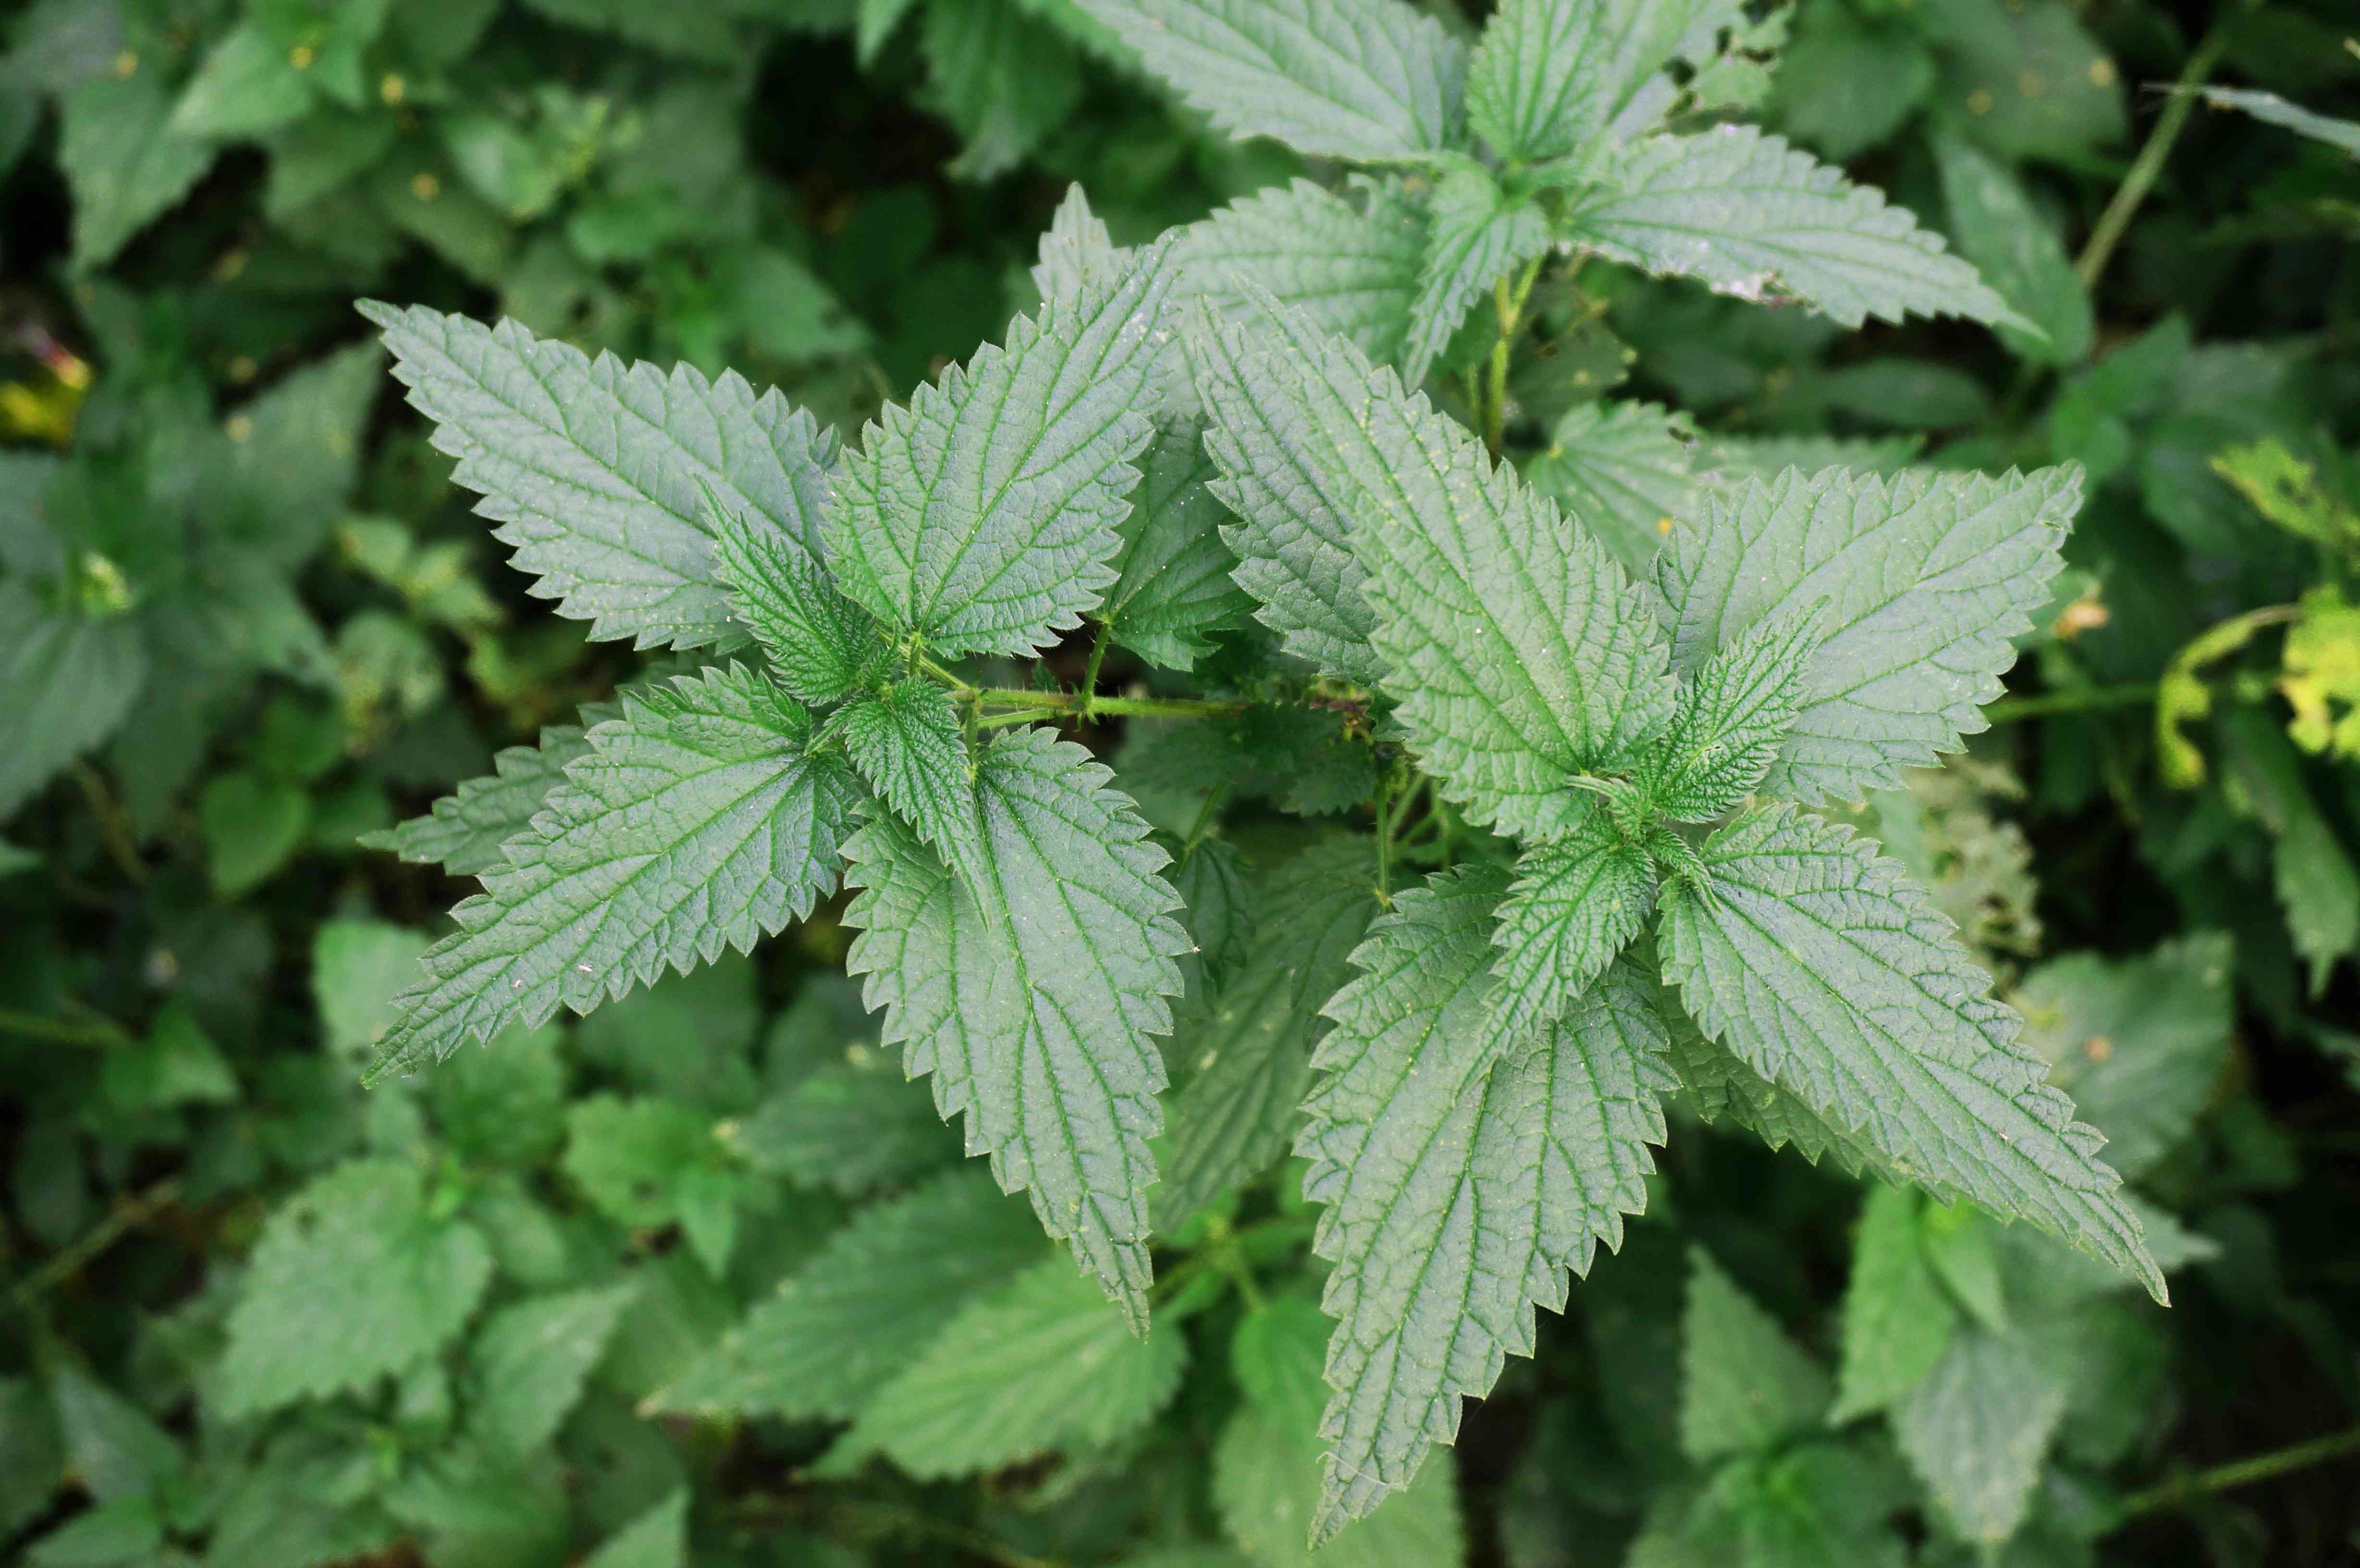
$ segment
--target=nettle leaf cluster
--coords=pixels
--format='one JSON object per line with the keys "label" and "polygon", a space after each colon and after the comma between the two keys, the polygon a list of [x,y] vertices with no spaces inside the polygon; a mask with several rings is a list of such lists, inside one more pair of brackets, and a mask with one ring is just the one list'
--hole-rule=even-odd
{"label": "nettle leaf cluster", "polygon": [[[1568,1285],[1644,1205],[1666,1102],[2051,1233],[2162,1295],[2162,1278],[2115,1174],[1928,895],[1872,842],[1822,815],[1961,746],[2047,593],[2081,488],[2079,470],[1881,476],[1832,470],[1694,486],[1659,548],[1503,463],[1498,371],[1540,267],[1600,256],[1753,296],[1793,295],[1843,321],[1944,309],[2012,322],[2004,304],[1904,213],[1754,130],[1673,120],[1742,96],[1764,39],[1732,9],[1540,0],[1507,5],[1470,51],[1397,0],[1091,0],[1087,7],[1220,125],[1395,172],[1265,193],[1137,250],[1114,246],[1076,191],[1042,245],[1039,310],[842,445],[808,415],[738,378],[635,365],[427,310],[366,306],[463,484],[558,611],[694,668],[627,687],[617,714],[463,791],[387,841],[415,859],[497,843],[384,1041],[377,1073],[402,1073],[754,944],[847,887],[851,966],[906,1066],[1143,1335],[1157,1301],[1153,1251],[1206,1203],[1297,1152],[1328,1275],[1324,1539],[1411,1480]],[[1368,808],[1374,833],[1325,832],[1252,877],[1225,826],[1259,803],[1309,816]],[[1459,419],[1416,387],[1483,295],[1499,346]],[[1159,836],[1109,768],[1056,725],[1129,720],[1122,781],[1197,801],[1186,832]],[[1109,647],[1196,679],[1196,695],[1100,691]],[[1087,667],[1073,688],[1034,660],[1087,627]]]}

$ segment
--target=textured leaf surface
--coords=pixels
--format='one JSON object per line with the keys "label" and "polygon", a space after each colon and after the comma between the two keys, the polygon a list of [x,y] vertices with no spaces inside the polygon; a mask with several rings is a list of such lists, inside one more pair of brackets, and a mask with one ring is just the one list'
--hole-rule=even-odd
{"label": "textured leaf surface", "polygon": [[635,1289],[629,1283],[533,1297],[508,1305],[490,1316],[474,1345],[470,1357],[478,1381],[478,1396],[469,1413],[470,1434],[497,1454],[523,1458],[550,1439],[580,1396],[588,1373],[601,1355]]}
{"label": "textured leaf surface", "polygon": [[564,768],[592,751],[583,729],[571,724],[543,728],[538,746],[506,747],[494,757],[495,774],[461,782],[453,795],[436,800],[429,814],[360,837],[362,846],[391,851],[410,863],[437,864],[453,876],[477,876],[507,863],[501,845],[525,833],[548,794],[563,781]]}
{"label": "textured leaf surface", "polygon": [[1919,1236],[1919,1196],[1911,1190],[1877,1183],[1869,1189],[1853,1244],[1851,1273],[1843,1301],[1838,1399],[1829,1420],[1840,1423],[1889,1406],[1909,1391],[1942,1356],[1958,1327],[1958,1316],[1921,1250]]}
{"label": "textured leaf surface", "polygon": [[912,680],[891,685],[875,696],[849,705],[834,723],[857,769],[901,821],[974,888],[983,888],[989,873],[972,766],[957,716],[948,693],[929,681]]}
{"label": "textured leaf surface", "polygon": [[1038,1225],[1024,1205],[1002,1195],[979,1168],[949,1171],[899,1199],[870,1206],[653,1399],[659,1408],[672,1411],[839,1419],[851,1417],[968,1302],[982,1298],[1045,1255]]}
{"label": "textured leaf surface", "polygon": [[1677,527],[1696,521],[1702,510],[1702,485],[1694,472],[1694,441],[1683,419],[1647,402],[1579,403],[1552,429],[1549,446],[1524,465],[1525,482],[1558,501],[1575,520],[1612,551],[1627,571],[1644,575],[1664,540]]}
{"label": "textured leaf surface", "polygon": [[1373,684],[1382,667],[1368,643],[1374,618],[1361,590],[1367,574],[1346,539],[1355,508],[1351,492],[1334,458],[1321,451],[1318,431],[1301,413],[1307,394],[1291,385],[1312,355],[1331,341],[1306,319],[1257,301],[1251,321],[1224,325],[1201,307],[1188,345],[1196,389],[1209,420],[1204,443],[1222,475],[1212,491],[1239,518],[1222,535],[1240,561],[1232,579],[1262,604],[1256,615],[1278,634],[1285,649],[1336,675],[1363,685]]}
{"label": "textured leaf surface", "polygon": [[1642,86],[1670,59],[1698,6],[1684,0],[1505,0],[1488,24],[1470,62],[1467,92],[1470,125],[1504,158],[1537,163],[1583,152],[1617,117]]}
{"label": "textured leaf surface", "polygon": [[732,372],[712,382],[684,365],[669,373],[603,354],[594,361],[565,343],[538,339],[510,320],[491,328],[464,318],[365,301],[361,311],[380,327],[413,406],[435,422],[434,444],[459,463],[453,479],[485,496],[476,507],[513,551],[514,565],[536,578],[534,595],[557,601],[559,614],[590,621],[593,638],[631,638],[637,648],[725,646],[737,637],[704,520],[707,488],[726,510],[754,515],[814,553],[827,470],[835,461],[836,439],[773,391],[759,392]]}
{"label": "textured leaf surface", "polygon": [[1105,223],[1096,215],[1080,183],[1071,184],[1038,242],[1038,259],[1030,273],[1043,301],[1070,303],[1080,299],[1087,279],[1118,257]]}
{"label": "textured leaf surface", "polygon": [[1706,527],[1676,532],[1657,565],[1677,668],[1690,671],[1761,622],[1819,604],[1824,638],[1814,655],[1790,737],[1762,787],[1805,800],[1855,800],[1871,789],[1899,789],[1904,767],[1927,766],[1986,725],[1978,709],[2001,692],[2000,676],[2016,658],[2011,639],[2027,630],[2059,567],[2064,532],[2080,503],[2081,470],[2070,466],[1999,477],[1907,470],[1890,478],[1831,470],[1808,476],[1795,471],[1710,495]]}
{"label": "textured leaf surface", "polygon": [[1606,811],[1595,808],[1563,836],[1535,847],[1518,862],[1516,878],[1497,909],[1494,971],[1500,982],[1491,1001],[1489,1030],[1497,1042],[1508,1042],[1549,1026],[1606,968],[1641,930],[1655,906],[1655,873],[1644,849],[1621,842]]}
{"label": "textured leaf surface", "polygon": [[1075,625],[1109,584],[1127,495],[1140,477],[1132,464],[1153,431],[1142,404],[1169,338],[1161,318],[1173,277],[1161,249],[1130,266],[1104,268],[1074,295],[1012,323],[1005,345],[989,345],[870,424],[836,474],[827,540],[843,591],[893,626],[923,635],[945,653],[1030,654]]}
{"label": "textured leaf surface", "polygon": [[[1269,307],[1251,346],[1237,329],[1228,335],[1238,386],[1278,439],[1276,453],[1316,486],[1363,573],[1360,590],[1374,614],[1373,648],[1390,669],[1383,681],[1426,762],[1474,820],[1518,834],[1545,834],[1568,822],[1578,805],[1568,774],[1618,768],[1669,719],[1675,694],[1664,648],[1627,580],[1602,550],[1505,468],[1493,466],[1478,441],[1340,340],[1317,336],[1299,318]],[[1350,576],[1334,570],[1335,540],[1322,537],[1292,593],[1322,582],[1349,592]],[[1240,456],[1215,441],[1214,455],[1235,484]]]}
{"label": "textured leaf surface", "polygon": [[844,1059],[825,1064],[770,1101],[738,1126],[730,1141],[755,1169],[786,1176],[796,1186],[859,1195],[884,1186],[898,1186],[958,1157],[957,1145],[936,1115],[926,1089],[905,1079],[894,1056],[858,1044],[844,1051]]}
{"label": "textured leaf surface", "polygon": [[1741,802],[1773,768],[1799,711],[1811,672],[1811,660],[1823,640],[1817,607],[1807,607],[1757,622],[1703,664],[1682,686],[1674,722],[1660,749],[1650,759],[1650,795],[1668,817],[1686,822],[1707,822]]}
{"label": "textured leaf surface", "polygon": [[1268,136],[1306,153],[1365,162],[1417,158],[1444,147],[1455,129],[1466,69],[1465,51],[1438,24],[1398,0],[1079,0],[1083,11],[1114,29],[1149,71],[1237,138]]}
{"label": "textured leaf surface", "polygon": [[95,619],[54,609],[41,604],[33,588],[21,579],[0,582],[0,624],[7,626],[6,648],[0,651],[0,817],[5,817],[75,758],[106,738],[130,710],[147,680],[149,659],[138,626],[129,615]]}
{"label": "textured leaf surface", "polygon": [[1484,170],[1455,168],[1441,175],[1431,200],[1432,225],[1422,264],[1420,290],[1411,310],[1412,332],[1401,363],[1404,383],[1415,387],[1465,319],[1469,309],[1498,278],[1546,252],[1553,242],[1547,218],[1535,201],[1506,195]]}
{"label": "textured leaf surface", "polygon": [[988,1154],[1005,1190],[1029,1189],[1045,1229],[1069,1244],[1134,1318],[1143,1323],[1149,1188],[1155,1177],[1147,1142],[1160,1128],[1164,1067],[1152,1037],[1170,1029],[1170,998],[1182,988],[1175,958],[1190,944],[1171,914],[1179,900],[1157,872],[1166,858],[1099,765],[1043,730],[1003,734],[978,759],[977,788],[990,871],[980,895],[963,887],[914,835],[890,819],[874,819],[847,844],[847,880],[861,890],[844,918],[861,931],[847,959],[869,1007],[885,1009],[885,1041],[904,1046],[911,1074],[933,1073],[935,1102],[945,1117],[965,1110],[968,1152]]}
{"label": "textured leaf surface", "polygon": [[2059,235],[2012,169],[1954,131],[1942,131],[1930,137],[1955,245],[2018,313],[2039,329],[2038,334],[2003,325],[1999,334],[2019,356],[2047,364],[2073,366],[2089,358],[2094,336],[2093,312],[2088,289],[2081,279]]}
{"label": "textured leaf surface", "polygon": [[1500,1053],[1478,1050],[1491,983],[1491,912],[1504,890],[1504,876],[1487,868],[1440,875],[1397,899],[1395,912],[1378,920],[1352,961],[1360,973],[1328,1004],[1335,1027],[1314,1058],[1325,1075],[1306,1105],[1305,1196],[1325,1205],[1315,1247],[1334,1263],[1324,1304],[1339,1324],[1329,1347],[1327,1480],[1314,1540],[1323,1539],[1412,1480],[1430,1444],[1455,1439],[1461,1397],[1488,1392],[1509,1353],[1531,1354],[1534,1302],[1562,1308],[1568,1269],[1586,1273],[1597,1240],[1620,1245],[1622,1215],[1644,1206],[1648,1144],[1665,1136],[1659,1096],[1671,1089],[1661,1026],[1642,989],[1620,977],[1597,985],[1555,1027]]}
{"label": "textured leaf surface", "polygon": [[1691,1271],[1683,1323],[1684,1354],[1680,1426],[1682,1449],[1692,1460],[1703,1462],[1732,1454],[1767,1451],[1783,1439],[1816,1425],[1828,1407],[1830,1390],[1826,1372],[1789,1339],[1778,1323],[1745,1294],[1700,1247],[1691,1251]]}
{"label": "textured leaf surface", "polygon": [[1895,1416],[1895,1434],[1902,1453],[1960,1532],[1973,1541],[1998,1542],[2014,1534],[2025,1519],[2050,1440],[2064,1418],[2071,1389],[2070,1367],[2058,1346],[2041,1345],[2033,1335],[1965,1328]]}
{"label": "textured leaf surface", "polygon": [[1712,893],[1667,892],[1662,926],[1666,970],[1703,1029],[1832,1122],[1884,1152],[1906,1176],[1947,1200],[1968,1197],[2005,1217],[2025,1219],[2119,1269],[2161,1299],[2165,1288],[2112,1171],[2097,1158],[2103,1137],[2072,1118],[2071,1103],[2043,1082],[2048,1065],[2018,1040],[2022,1019],[1989,997],[1987,977],[1969,962],[1951,928],[1896,866],[1852,832],[1780,808],[1742,820],[1717,833],[1703,852]]}
{"label": "textured leaf surface", "polygon": [[1349,837],[1316,845],[1286,861],[1249,893],[1260,939],[1247,962],[1225,985],[1205,1027],[1177,1041],[1189,1075],[1176,1101],[1162,1183],[1153,1196],[1158,1221],[1167,1228],[1215,1199],[1224,1189],[1256,1177],[1286,1151],[1309,1079],[1310,1043],[1323,1024],[1318,1010],[1349,977],[1349,961],[1376,911],[1371,853],[1365,840]]}
{"label": "textured leaf surface", "polygon": [[1150,1420],[1176,1390],[1185,1358],[1186,1339],[1170,1330],[1141,1340],[1129,1331],[1125,1318],[1062,1258],[1037,1264],[991,1296],[971,1303],[863,1409],[846,1443],[855,1449],[880,1449],[910,1473],[922,1478],[962,1475],[995,1468],[1071,1443],[1093,1447],[1114,1442]]}
{"label": "textured leaf surface", "polygon": [[703,524],[712,535],[717,571],[731,593],[738,612],[762,648],[779,684],[799,701],[817,707],[832,703],[860,684],[883,649],[874,624],[866,614],[841,594],[813,545],[764,520],[715,506],[709,493]]}
{"label": "textured leaf surface", "polygon": [[313,1181],[273,1214],[256,1248],[228,1325],[228,1346],[221,1365],[223,1402],[235,1415],[265,1411],[306,1397],[366,1389],[378,1376],[400,1371],[456,1336],[491,1278],[492,1257],[482,1236],[465,1222],[438,1215],[430,1208],[421,1171],[406,1161],[359,1159]]}
{"label": "textured leaf surface", "polygon": [[1209,634],[1240,623],[1255,603],[1230,577],[1238,560],[1220,536],[1232,516],[1208,488],[1218,471],[1204,448],[1202,425],[1183,418],[1160,424],[1140,462],[1142,475],[1121,528],[1121,542],[1114,562],[1117,577],[1099,612],[1116,641],[1166,669],[1187,670],[1210,648]]}
{"label": "textured leaf surface", "polygon": [[1781,296],[1798,298],[1846,326],[1858,327],[1870,316],[1897,322],[1906,313],[1961,315],[1982,321],[2026,325],[1964,261],[1946,252],[1942,240],[1872,189],[1853,186],[1837,170],[1750,126],[1725,125],[1697,135],[1648,136],[1621,148],[1601,170],[1602,183],[1570,210],[1563,232],[1570,241],[1652,273],[1697,276],[1715,290],[1757,300]]}
{"label": "textured leaf surface", "polygon": [[1176,256],[1184,271],[1179,291],[1209,302],[1224,318],[1250,319],[1258,289],[1299,310],[1323,331],[1346,337],[1375,362],[1397,362],[1407,343],[1429,229],[1423,202],[1409,195],[1400,180],[1355,178],[1338,193],[1300,179],[1243,197],[1190,227]]}
{"label": "textured leaf surface", "polygon": [[453,911],[462,929],[426,954],[427,978],[400,999],[405,1016],[386,1039],[374,1074],[406,1071],[519,1021],[538,1026],[562,1004],[580,1013],[657,979],[667,964],[683,972],[733,947],[742,952],[804,913],[836,882],[836,856],[858,789],[839,759],[805,756],[811,721],[802,709],[742,668],[733,667],[624,695],[624,716],[589,732],[590,755],[574,761],[528,833],[508,844],[508,864],[485,873],[486,892]]}

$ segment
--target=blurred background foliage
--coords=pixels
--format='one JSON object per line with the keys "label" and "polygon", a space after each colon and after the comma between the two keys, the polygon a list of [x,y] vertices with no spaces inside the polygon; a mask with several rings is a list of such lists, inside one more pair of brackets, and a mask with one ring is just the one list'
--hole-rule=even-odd
{"label": "blurred background foliage", "polygon": [[[1069,181],[1128,243],[1318,168],[1196,124],[1067,0],[38,0],[0,11],[0,1547],[37,1564],[1261,1564],[1299,1562],[1323,1326],[1291,1168],[1169,1228],[1156,1336],[1127,1340],[882,1055],[847,985],[829,908],[758,953],[366,1094],[355,1072],[457,884],[359,845],[472,780],[434,819],[432,856],[480,869],[466,792],[525,787],[619,684],[663,667],[552,618],[505,573],[350,307],[363,294],[519,321],[595,352],[742,371],[846,431],[1031,307],[1035,239]],[[1708,485],[1775,465],[2088,466],[2068,581],[1973,753],[1858,815],[1938,891],[2133,1181],[2180,1266],[2168,1314],[2025,1248],[2021,1236],[1724,1136],[1677,1138],[1648,1211],[1418,1486],[1320,1556],[1351,1565],[2335,1563],[2360,1553],[2351,1476],[2360,1430],[2360,49],[2344,0],[2223,5],[2109,0],[1799,0],[1758,22],[1754,118],[1891,192],[1968,256],[2047,340],[1936,321],[1857,332],[1595,265],[1538,294],[1513,390],[1531,475],[1573,502],[1683,516]],[[1608,472],[1553,459],[1635,398],[1676,408],[1678,441]],[[1234,834],[1238,874],[1268,873],[1294,846],[1250,822]],[[1154,748],[1092,732],[1154,803]]]}

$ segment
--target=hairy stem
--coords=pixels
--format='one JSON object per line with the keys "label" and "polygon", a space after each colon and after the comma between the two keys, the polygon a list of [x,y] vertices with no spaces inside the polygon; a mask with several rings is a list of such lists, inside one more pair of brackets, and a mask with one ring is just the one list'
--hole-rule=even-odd
{"label": "hairy stem", "polygon": [[2194,107],[2200,89],[2229,43],[2229,23],[2226,17],[2213,26],[2189,58],[2153,130],[2094,228],[2075,265],[2083,286],[2093,290],[2141,203],[2151,190]]}
{"label": "hairy stem", "polygon": [[1229,717],[1247,711],[1256,704],[1250,700],[1092,697],[1090,693],[1045,691],[1001,688],[968,689],[956,692],[989,710],[1038,710],[1041,714],[1070,714],[1083,719],[1104,715],[1182,718]]}
{"label": "hairy stem", "polygon": [[2178,1507],[2197,1497],[2243,1486],[2316,1465],[2360,1449],[2360,1425],[2342,1432],[2180,1476],[2122,1500],[2117,1518],[2125,1520],[2148,1513]]}
{"label": "hairy stem", "polygon": [[1538,276],[1543,257],[1535,257],[1513,281],[1504,274],[1494,282],[1494,300],[1499,332],[1491,354],[1488,386],[1482,406],[1483,439],[1491,453],[1497,458],[1503,440],[1508,376],[1513,340],[1521,321],[1522,312]]}
{"label": "hairy stem", "polygon": [[1101,620],[1089,655],[1084,676],[1079,685],[1079,692],[1083,699],[1081,713],[1085,719],[1093,716],[1098,710],[1098,685],[1100,669],[1110,639],[1111,623]]}

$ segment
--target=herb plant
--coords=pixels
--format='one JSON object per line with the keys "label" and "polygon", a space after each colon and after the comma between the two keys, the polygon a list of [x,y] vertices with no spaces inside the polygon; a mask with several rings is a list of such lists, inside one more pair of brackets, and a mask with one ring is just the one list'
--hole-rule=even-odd
{"label": "herb plant", "polygon": [[[43,0],[0,23],[0,167],[11,208],[0,365],[0,1549],[37,1563],[655,1568],[1626,1568],[2333,1563],[2355,1522],[2333,1463],[2360,1449],[2348,1225],[2360,923],[2353,135],[2349,22],[2322,0],[2182,14],[2153,1],[743,0],[669,9],[601,0]],[[522,575],[495,573],[469,496]]]}

